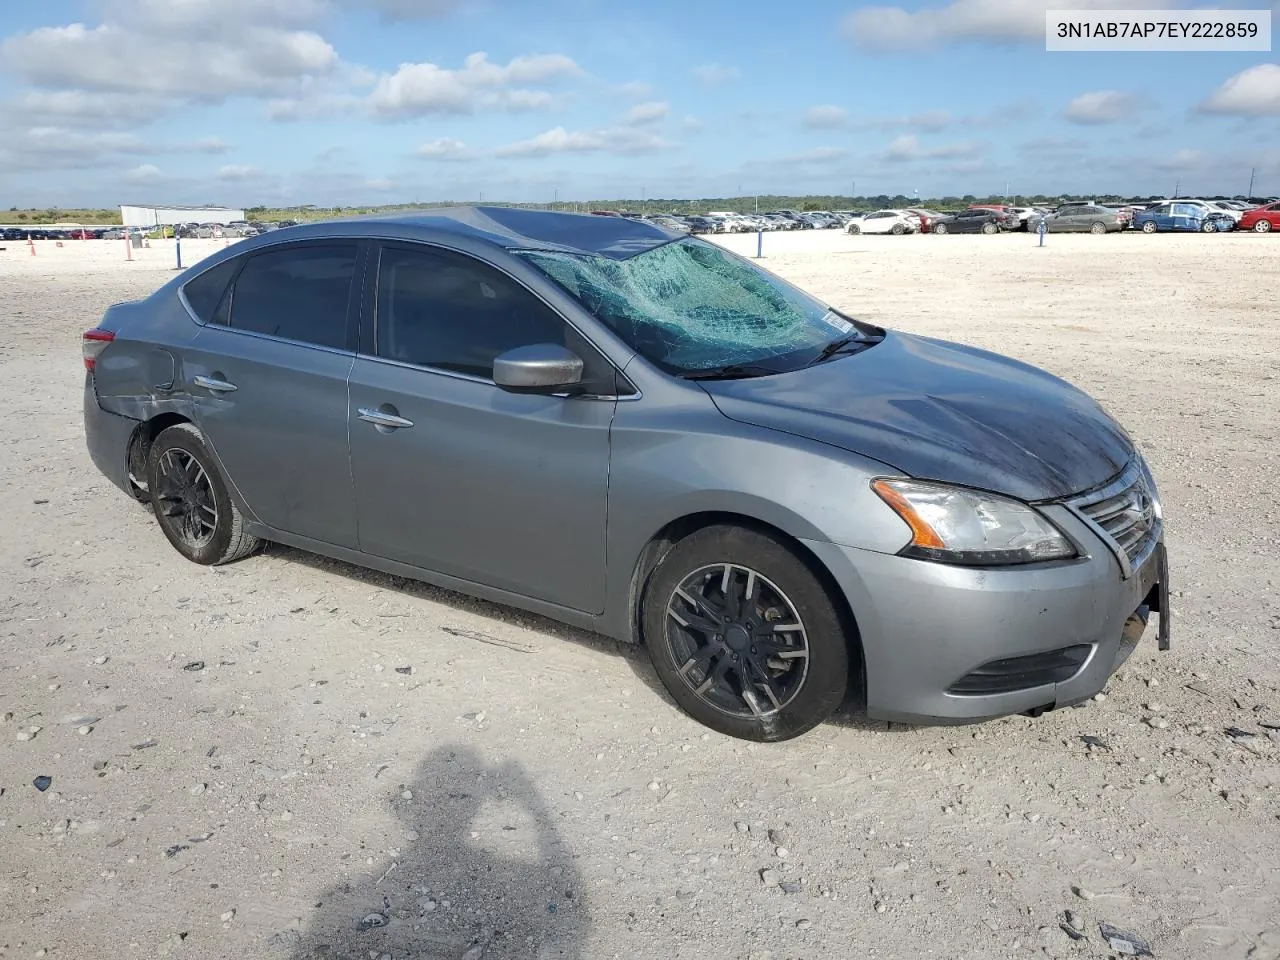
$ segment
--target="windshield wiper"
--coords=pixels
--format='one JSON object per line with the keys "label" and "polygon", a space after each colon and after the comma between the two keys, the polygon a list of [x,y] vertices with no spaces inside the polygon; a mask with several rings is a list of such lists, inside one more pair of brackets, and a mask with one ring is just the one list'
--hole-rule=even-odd
{"label": "windshield wiper", "polygon": [[779,374],[783,371],[770,367],[757,364],[729,364],[723,366],[690,371],[680,375],[685,380],[719,380],[742,379]]}
{"label": "windshield wiper", "polygon": [[864,335],[857,333],[835,340],[826,346],[811,360],[804,366],[809,367],[826,361],[856,345],[867,342]]}

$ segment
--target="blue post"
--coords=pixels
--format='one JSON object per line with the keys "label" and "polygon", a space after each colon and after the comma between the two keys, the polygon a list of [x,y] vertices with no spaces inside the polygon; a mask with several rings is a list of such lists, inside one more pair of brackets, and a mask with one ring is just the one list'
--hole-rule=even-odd
{"label": "blue post", "polygon": [[1037,230],[1039,237],[1039,246],[1043,247],[1045,243],[1046,225],[1045,221],[1042,217],[1039,222]]}
{"label": "blue post", "polygon": [[757,232],[757,251],[756,258],[762,258],[762,243],[763,231],[760,227]]}
{"label": "blue post", "polygon": [[180,238],[175,232],[175,245],[177,261],[177,269],[182,270],[181,243]]}

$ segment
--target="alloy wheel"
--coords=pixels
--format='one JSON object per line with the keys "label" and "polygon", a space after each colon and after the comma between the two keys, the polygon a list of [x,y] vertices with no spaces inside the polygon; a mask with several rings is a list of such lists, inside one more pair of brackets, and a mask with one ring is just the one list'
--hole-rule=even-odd
{"label": "alloy wheel", "polygon": [[792,602],[780,588],[753,569],[736,564],[722,563],[702,567],[685,577],[668,598],[666,641],[681,678],[698,697],[714,708],[729,715],[750,718],[766,717],[782,710],[802,691],[808,672],[809,647],[806,629]]}
{"label": "alloy wheel", "polygon": [[207,472],[197,459],[188,452],[178,448],[172,448],[162,453],[157,465],[159,513],[175,533],[192,548],[202,547],[212,539],[217,526],[218,514],[213,489]]}

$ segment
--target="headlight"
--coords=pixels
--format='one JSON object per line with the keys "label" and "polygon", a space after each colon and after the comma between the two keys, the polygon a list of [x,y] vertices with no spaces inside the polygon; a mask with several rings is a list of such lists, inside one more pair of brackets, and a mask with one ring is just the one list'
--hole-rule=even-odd
{"label": "headlight", "polygon": [[961,565],[1010,565],[1069,558],[1076,555],[1075,548],[1062,532],[1035,509],[1015,500],[958,487],[910,480],[880,480],[873,481],[873,490],[909,525],[913,541],[900,553],[905,556]]}

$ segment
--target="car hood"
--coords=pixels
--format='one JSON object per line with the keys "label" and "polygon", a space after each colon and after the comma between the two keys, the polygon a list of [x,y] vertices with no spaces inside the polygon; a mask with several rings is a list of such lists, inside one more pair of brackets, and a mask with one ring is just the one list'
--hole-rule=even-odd
{"label": "car hood", "polygon": [[979,349],[918,336],[888,333],[882,342],[859,353],[789,373],[748,379],[700,382],[724,416],[737,421],[806,437],[876,459],[912,477],[971,486],[1030,501],[1059,498],[1095,487],[1119,473],[1134,454],[1134,444],[1120,425],[1091,397],[1066,382],[1032,366]]}

